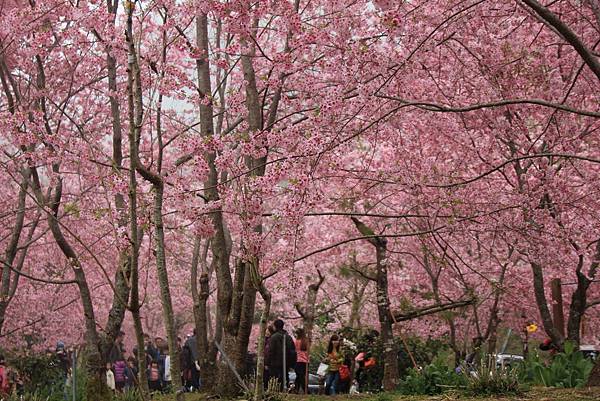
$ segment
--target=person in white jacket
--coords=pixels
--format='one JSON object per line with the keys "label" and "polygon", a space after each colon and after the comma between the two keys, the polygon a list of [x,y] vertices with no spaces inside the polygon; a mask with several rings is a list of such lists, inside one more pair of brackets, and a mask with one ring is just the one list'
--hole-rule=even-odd
{"label": "person in white jacket", "polygon": [[107,386],[113,391],[115,391],[116,387],[114,374],[111,367],[111,363],[110,362],[106,364],[106,378]]}
{"label": "person in white jacket", "polygon": [[164,371],[163,376],[164,386],[168,388],[171,384],[172,378],[171,380],[170,360],[170,355],[167,354],[165,357],[164,366]]}

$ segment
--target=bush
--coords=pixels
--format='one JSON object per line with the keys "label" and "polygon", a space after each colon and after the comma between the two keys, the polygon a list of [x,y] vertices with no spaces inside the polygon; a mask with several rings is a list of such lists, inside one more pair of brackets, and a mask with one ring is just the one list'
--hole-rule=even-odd
{"label": "bush", "polygon": [[140,395],[138,390],[136,389],[130,389],[126,390],[122,393],[118,393],[114,396],[114,400],[117,401],[142,401],[141,395]]}
{"label": "bush", "polygon": [[470,395],[485,396],[510,395],[520,394],[519,375],[517,368],[505,367],[497,367],[494,359],[490,358],[487,362],[482,363],[480,367],[475,371],[466,369],[463,370],[467,385],[466,390]]}
{"label": "bush", "polygon": [[46,400],[63,400],[63,394],[65,383],[64,373],[59,364],[58,358],[53,354],[43,354],[41,355],[21,355],[7,356],[9,366],[17,370],[23,381],[23,392],[29,395],[30,399],[34,400],[38,398]]}
{"label": "bush", "polygon": [[408,373],[409,369],[413,368],[412,360],[411,359],[406,348],[408,347],[418,366],[425,366],[431,364],[442,356],[447,356],[449,348],[449,346],[441,340],[429,338],[425,340],[418,337],[409,337],[405,339],[406,345],[399,339],[397,339],[399,354],[398,353],[399,374],[401,378]]}
{"label": "bush", "polygon": [[572,388],[584,386],[593,367],[593,362],[585,358],[582,353],[578,352],[574,343],[570,342],[565,342],[565,351],[554,356],[551,362],[548,365],[541,361],[537,353],[529,358],[525,363],[523,367],[522,377],[536,385],[541,385],[547,387]]}
{"label": "bush", "polygon": [[458,374],[444,364],[438,362],[426,366],[421,369],[409,369],[408,374],[399,384],[398,390],[401,394],[410,395],[433,395],[440,394],[449,389],[465,387],[466,383],[465,376]]}

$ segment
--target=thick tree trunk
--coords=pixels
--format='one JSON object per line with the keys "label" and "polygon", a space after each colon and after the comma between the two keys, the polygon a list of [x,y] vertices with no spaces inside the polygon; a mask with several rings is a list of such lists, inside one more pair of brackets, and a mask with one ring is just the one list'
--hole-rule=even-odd
{"label": "thick tree trunk", "polygon": [[[256,291],[253,285],[250,273],[250,266],[245,261],[240,261],[235,272],[236,277],[232,302],[229,315],[225,320],[223,332],[222,348],[234,365],[239,374],[243,376],[245,367],[249,338],[252,326],[256,297]],[[238,393],[240,389],[229,366],[225,364],[220,364],[218,375],[219,390],[224,394],[232,395]]]}
{"label": "thick tree trunk", "polygon": [[310,345],[312,342],[312,334],[314,327],[314,321],[316,317],[316,301],[319,289],[324,281],[324,277],[318,269],[317,272],[319,278],[317,282],[309,284],[304,307],[297,304],[295,306],[303,321],[303,326],[310,350]]}
{"label": "thick tree trunk", "polygon": [[[191,289],[194,306],[194,320],[196,331],[196,338],[199,357],[200,372],[203,389],[208,392],[212,392],[215,388],[216,382],[216,360],[217,350],[213,342],[209,341],[209,322],[210,317],[208,311],[207,304],[209,296],[209,276],[206,265],[207,252],[210,244],[208,239],[200,256],[201,240],[198,236],[195,241],[191,269]],[[198,282],[198,267],[201,259],[202,271]],[[200,284],[199,290],[198,283]]]}
{"label": "thick tree trunk", "polygon": [[580,335],[581,323],[587,307],[587,296],[588,290],[592,282],[596,277],[597,271],[600,264],[600,241],[597,241],[595,251],[586,276],[582,271],[583,261],[583,256],[580,256],[579,264],[576,271],[577,282],[577,286],[571,297],[567,327],[567,338],[577,344],[580,344]]}
{"label": "thick tree trunk", "polygon": [[[140,392],[143,401],[150,401],[150,394],[147,377],[147,366],[145,352],[144,336],[140,312],[139,289],[139,248],[141,239],[138,234],[137,213],[137,182],[135,164],[135,160],[130,157],[129,168],[129,188],[128,192],[129,200],[129,233],[131,244],[130,264],[131,278],[131,298],[129,307],[134,324],[135,335],[138,352],[136,356],[138,360],[138,380]],[[133,75],[130,67],[128,70],[128,97],[129,109],[128,113],[129,121],[129,146],[130,154],[134,154],[137,152],[135,122],[134,118],[133,85]]]}
{"label": "thick tree trunk", "polygon": [[[229,311],[221,310],[222,313],[227,312],[225,320],[222,347],[234,363],[239,373],[244,370],[256,299],[256,290],[251,281],[250,268],[245,261],[238,265],[236,272],[236,282],[234,296]],[[251,51],[247,54],[243,54],[241,58],[246,90],[246,107],[248,111],[247,118],[249,128],[251,132],[258,132],[262,127],[262,115],[256,83],[256,78],[252,62],[254,47],[250,45]],[[226,394],[231,395],[239,392],[232,379],[230,368],[224,365],[219,365],[219,387]],[[248,156],[244,159],[250,175],[259,176],[264,175],[265,169],[266,156],[258,159]],[[199,36],[204,44],[206,26],[203,26]],[[257,233],[262,233],[262,227],[260,224],[253,229]],[[246,196],[260,196],[260,194],[251,193]],[[205,86],[207,81],[205,77],[202,82]],[[258,21],[254,21],[255,28]],[[258,260],[254,261],[258,266]]]}
{"label": "thick tree trunk", "polygon": [[179,353],[175,323],[167,269],[166,264],[164,234],[164,228],[162,215],[163,187],[162,186],[154,186],[155,193],[153,222],[155,228],[156,250],[156,265],[158,278],[160,289],[165,328],[169,350],[171,371],[171,379],[174,387],[177,391],[182,385]]}
{"label": "thick tree trunk", "polygon": [[378,236],[367,226],[355,217],[351,217],[360,234],[368,237],[367,241],[374,246],[376,251],[376,283],[377,307],[381,333],[381,339],[383,346],[383,360],[384,367],[383,388],[387,391],[391,391],[395,389],[398,383],[399,378],[398,357],[398,348],[393,335],[392,316],[390,308],[388,289],[387,254],[387,240],[383,237]]}
{"label": "thick tree trunk", "polygon": [[245,262],[243,297],[240,313],[239,325],[237,335],[237,350],[235,359],[239,372],[244,375],[248,374],[250,372],[246,372],[247,360],[249,341],[253,325],[256,301],[256,290],[253,284],[251,274],[252,266]]}
{"label": "thick tree trunk", "polygon": [[[121,328],[125,315],[129,300],[131,268],[131,253],[130,249],[124,249],[119,251],[117,262],[117,268],[114,280],[114,291],[112,304],[104,330],[105,334],[103,344],[103,355],[107,356]],[[122,130],[120,108],[119,100],[114,96],[110,94],[109,99],[111,110],[111,114],[113,137],[113,165],[119,170],[122,166],[123,159],[122,144]],[[108,85],[110,93],[117,93],[117,67],[115,58],[111,55],[110,51],[107,47],[106,66],[107,64]],[[128,220],[125,201],[122,194],[117,193],[114,198],[119,228],[126,228]],[[108,0],[108,10],[113,16],[113,22],[116,15],[117,9],[110,4],[110,0]]]}
{"label": "thick tree trunk", "polygon": [[535,299],[539,310],[544,328],[546,332],[550,337],[553,343],[561,348],[564,341],[564,337],[556,329],[548,306],[547,299],[545,294],[543,270],[541,265],[532,262],[531,264],[533,276],[533,282]]}
{"label": "thick tree trunk", "polygon": [[364,279],[357,283],[353,287],[353,291],[351,301],[351,306],[350,315],[349,319],[348,326],[354,329],[360,328],[361,324],[360,318],[364,300],[364,294],[367,287],[370,281]]}
{"label": "thick tree trunk", "polygon": [[[160,290],[165,330],[167,335],[171,369],[171,379],[174,387],[178,392],[182,385],[178,344],[167,270],[166,265],[164,227],[162,212],[163,205],[164,183],[160,174],[162,161],[162,140],[160,118],[160,99],[157,114],[157,135],[159,150],[159,155],[157,159],[157,172],[152,172],[143,165],[139,158],[139,144],[143,119],[143,111],[141,77],[138,59],[133,40],[133,26],[132,17],[133,7],[128,10],[127,27],[127,38],[130,61],[128,65],[129,78],[131,83],[130,94],[130,106],[133,110],[134,132],[134,151],[130,156],[133,161],[136,171],[147,181],[152,184],[154,194],[153,223],[155,231],[156,246],[155,250],[157,274]],[[166,52],[165,41],[163,36],[163,60]]]}
{"label": "thick tree trunk", "polygon": [[18,280],[18,276],[11,270],[17,254],[19,242],[23,228],[25,215],[25,208],[27,189],[27,178],[24,176],[20,184],[17,205],[17,209],[14,223],[12,228],[11,237],[6,248],[3,259],[0,259],[2,272],[0,292],[0,334],[5,320],[5,314],[12,298],[11,293],[11,286],[14,285],[14,280]]}
{"label": "thick tree trunk", "polygon": [[257,351],[256,378],[254,393],[254,401],[259,401],[263,400],[264,390],[264,376],[265,362],[264,353],[266,334],[271,304],[271,295],[265,286],[258,273],[258,268],[253,273],[255,284],[263,300],[264,304],[263,310],[261,313]]}
{"label": "thick tree trunk", "polygon": [[388,292],[387,259],[386,258],[386,240],[380,239],[381,244],[376,247],[377,265],[377,306],[381,332],[381,339],[384,349],[384,368],[383,387],[385,391],[392,391],[396,389],[399,380],[398,359],[398,348],[394,339]]}
{"label": "thick tree trunk", "polygon": [[[62,178],[58,178],[52,195],[49,204],[52,213],[48,214],[48,223],[55,241],[70,264],[74,274],[79,291],[84,316],[85,330],[85,353],[87,366],[85,368],[89,375],[86,385],[86,393],[88,401],[101,401],[106,399],[110,394],[103,375],[104,369],[100,338],[96,329],[96,322],[91,294],[87,283],[86,276],[80,261],[79,257],[64,236],[58,218],[59,210],[62,194]],[[41,194],[37,172],[33,169],[33,174],[36,191]],[[53,166],[54,173],[58,173],[58,165]]]}
{"label": "thick tree trunk", "polygon": [[591,372],[587,382],[585,386],[592,387],[600,387],[600,358],[598,358]]}

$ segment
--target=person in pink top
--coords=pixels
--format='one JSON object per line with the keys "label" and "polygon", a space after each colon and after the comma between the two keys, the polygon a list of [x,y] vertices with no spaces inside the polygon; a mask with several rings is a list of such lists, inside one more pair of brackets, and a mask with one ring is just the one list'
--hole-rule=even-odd
{"label": "person in pink top", "polygon": [[299,394],[301,390],[303,394],[307,394],[307,370],[309,359],[308,350],[309,346],[305,331],[302,327],[296,330],[296,339],[294,340],[297,356],[297,361],[294,369],[296,373],[295,389]]}

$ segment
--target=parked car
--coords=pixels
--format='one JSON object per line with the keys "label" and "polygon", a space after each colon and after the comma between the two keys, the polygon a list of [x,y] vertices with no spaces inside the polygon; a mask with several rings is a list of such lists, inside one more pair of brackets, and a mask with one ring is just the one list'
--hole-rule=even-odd
{"label": "parked car", "polygon": [[[308,394],[319,394],[324,387],[324,378],[321,377],[315,374],[309,373],[308,388]],[[289,372],[290,388],[295,385],[296,374],[293,370]]]}
{"label": "parked car", "polygon": [[600,350],[594,345],[580,345],[579,350],[585,357],[591,359],[593,362],[597,359],[600,354]]}
{"label": "parked car", "polygon": [[502,353],[495,355],[496,367],[501,368],[508,367],[512,367],[524,361],[524,357],[522,355],[508,354]]}

